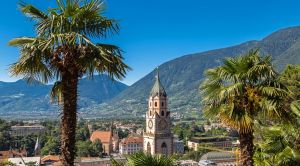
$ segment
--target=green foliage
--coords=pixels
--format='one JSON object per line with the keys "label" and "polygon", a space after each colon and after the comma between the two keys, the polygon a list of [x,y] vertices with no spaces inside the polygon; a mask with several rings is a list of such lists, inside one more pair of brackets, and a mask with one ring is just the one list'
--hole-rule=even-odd
{"label": "green foliage", "polygon": [[100,140],[94,141],[96,142],[92,142],[89,140],[85,141],[77,141],[76,145],[77,151],[77,156],[82,157],[102,157],[103,147],[102,149],[102,144]]}
{"label": "green foliage", "polygon": [[292,125],[284,124],[285,125],[280,125],[268,127],[261,128],[260,135],[263,141],[260,144],[256,145],[256,149],[254,157],[255,165],[258,166],[271,166],[275,165],[280,166],[291,166],[300,164],[300,151],[296,150],[297,139],[299,139],[300,135],[298,128],[294,128]]}
{"label": "green foliage", "polygon": [[128,159],[128,166],[172,166],[174,161],[173,160],[172,158],[167,156],[161,155],[153,155],[142,152],[139,152],[128,156],[127,161]]}
{"label": "green foliage", "polygon": [[59,137],[57,137],[49,136],[46,143],[45,144],[41,150],[41,154],[44,155],[58,155],[60,151],[60,141]]}
{"label": "green foliage", "polygon": [[0,120],[0,151],[9,150],[11,143],[11,137],[9,132],[10,130],[10,125],[5,121],[1,119]]}

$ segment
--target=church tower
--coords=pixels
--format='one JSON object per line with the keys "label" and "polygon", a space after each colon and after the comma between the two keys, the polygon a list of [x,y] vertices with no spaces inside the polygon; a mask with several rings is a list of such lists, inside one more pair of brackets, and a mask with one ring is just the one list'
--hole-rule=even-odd
{"label": "church tower", "polygon": [[148,105],[148,110],[146,113],[146,129],[143,136],[144,138],[144,151],[151,154],[158,154],[171,155],[173,152],[173,136],[170,129],[171,123],[170,113],[168,110],[167,95],[160,81],[159,74],[157,69],[156,81],[150,93]]}

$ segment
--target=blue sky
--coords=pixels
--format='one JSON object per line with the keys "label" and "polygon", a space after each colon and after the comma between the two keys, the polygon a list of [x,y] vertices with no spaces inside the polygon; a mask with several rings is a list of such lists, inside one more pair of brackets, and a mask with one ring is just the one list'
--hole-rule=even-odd
{"label": "blue sky", "polygon": [[[157,66],[167,61],[181,56],[187,54],[195,53],[217,48],[225,47],[241,43],[248,40],[261,39],[265,36],[279,29],[291,26],[300,25],[300,0],[106,0],[107,4],[107,10],[104,14],[109,17],[120,20],[121,30],[119,35],[111,38],[110,40],[97,40],[100,42],[107,42],[118,45],[125,51],[124,56],[126,62],[134,69],[127,74],[123,82],[130,85],[150,72]],[[1,18],[0,29],[0,81],[14,81],[18,78],[10,77],[8,70],[9,65],[16,61],[18,57],[18,49],[7,46],[7,42],[14,37],[26,36],[30,36],[34,35],[33,24],[19,12],[17,6],[18,0],[1,1],[2,7],[0,13]],[[33,4],[40,8],[46,9],[50,7],[55,7],[55,0],[22,0],[25,2]]]}

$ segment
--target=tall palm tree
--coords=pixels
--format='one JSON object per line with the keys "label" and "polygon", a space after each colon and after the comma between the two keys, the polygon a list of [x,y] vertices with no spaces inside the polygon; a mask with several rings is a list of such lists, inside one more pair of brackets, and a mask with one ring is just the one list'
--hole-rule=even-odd
{"label": "tall palm tree", "polygon": [[254,149],[253,140],[254,139],[253,132],[254,131],[253,126],[255,119],[258,115],[264,115],[265,118],[272,117],[270,118],[284,116],[284,112],[281,107],[281,102],[285,97],[289,95],[287,88],[278,82],[278,76],[271,64],[271,57],[269,56],[261,57],[258,50],[252,50],[244,55],[232,58],[227,58],[223,60],[223,65],[212,69],[208,69],[205,73],[206,79],[201,85],[202,103],[204,114],[210,118],[216,118],[227,125],[237,129],[239,133],[241,161],[240,165],[248,166],[252,166]]}
{"label": "tall palm tree", "polygon": [[96,73],[105,73],[113,78],[122,79],[129,68],[123,61],[122,52],[118,46],[92,42],[90,38],[97,39],[103,39],[119,32],[119,27],[116,21],[103,16],[104,6],[102,0],[57,0],[57,7],[49,9],[45,12],[31,5],[23,4],[20,5],[21,11],[35,23],[36,37],[24,37],[16,38],[10,41],[8,45],[20,47],[20,59],[9,68],[13,76],[22,76],[30,81],[37,80],[46,83],[56,81],[51,92],[52,97],[57,99],[63,106],[61,121],[61,156],[63,165],[74,166],[75,144],[75,137],[77,117],[77,90],[78,80],[85,75],[91,77]]}

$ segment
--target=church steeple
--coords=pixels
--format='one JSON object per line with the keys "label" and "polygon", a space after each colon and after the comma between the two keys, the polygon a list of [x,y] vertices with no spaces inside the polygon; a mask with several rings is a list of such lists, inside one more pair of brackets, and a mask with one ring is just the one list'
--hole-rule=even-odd
{"label": "church steeple", "polygon": [[171,120],[170,111],[168,111],[167,95],[164,88],[161,83],[158,68],[156,70],[156,79],[149,96],[148,110],[146,113],[146,129],[144,133],[143,132],[144,138],[144,151],[151,154],[158,154],[171,155],[173,151],[172,141],[173,137],[170,126],[171,126]]}
{"label": "church steeple", "polygon": [[156,69],[157,70],[156,79],[155,83],[150,93],[150,96],[153,97],[158,96],[162,96],[166,97],[167,95],[165,91],[163,86],[162,85],[160,81],[159,72],[158,66]]}

